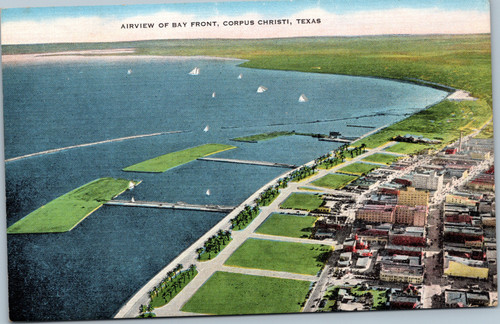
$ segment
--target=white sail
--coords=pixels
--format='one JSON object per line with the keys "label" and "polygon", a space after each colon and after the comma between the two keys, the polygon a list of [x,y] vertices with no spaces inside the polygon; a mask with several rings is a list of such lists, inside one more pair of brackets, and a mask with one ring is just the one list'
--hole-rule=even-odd
{"label": "white sail", "polygon": [[132,70],[130,69],[128,69],[127,73],[128,75],[132,74]]}
{"label": "white sail", "polygon": [[215,98],[216,97],[216,93],[214,91],[212,94],[212,98]]}
{"label": "white sail", "polygon": [[211,193],[209,188],[206,192],[206,194],[208,197]]}
{"label": "white sail", "polygon": [[238,79],[242,79],[243,75],[244,74],[239,74]]}
{"label": "white sail", "polygon": [[190,73],[189,71],[189,75],[199,75],[200,71],[201,70],[197,67],[195,67]]}
{"label": "white sail", "polygon": [[267,88],[263,86],[259,86],[258,90],[257,88],[257,93],[262,93],[268,90]]}
{"label": "white sail", "polygon": [[135,202],[135,200],[133,196],[131,199],[131,202]]}
{"label": "white sail", "polygon": [[203,131],[206,132],[210,131],[209,130],[209,126],[207,125],[204,129]]}
{"label": "white sail", "polygon": [[308,100],[308,98],[303,94],[302,93],[298,100],[300,102],[307,102]]}

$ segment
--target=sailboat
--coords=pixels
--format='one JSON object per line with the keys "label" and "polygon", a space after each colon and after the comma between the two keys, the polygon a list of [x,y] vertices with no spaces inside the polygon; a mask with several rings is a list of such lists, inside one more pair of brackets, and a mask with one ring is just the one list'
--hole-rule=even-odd
{"label": "sailboat", "polygon": [[206,132],[210,131],[209,130],[209,126],[207,125],[204,129],[203,131]]}
{"label": "sailboat", "polygon": [[303,94],[302,93],[298,100],[300,102],[307,102],[308,100],[308,98]]}
{"label": "sailboat", "polygon": [[212,98],[215,98],[216,97],[216,93],[214,91],[212,94]]}
{"label": "sailboat", "polygon": [[268,90],[267,88],[263,86],[259,86],[258,90],[257,88],[257,93],[262,93]]}
{"label": "sailboat", "polygon": [[238,79],[242,79],[243,75],[244,74],[239,74]]}
{"label": "sailboat", "polygon": [[131,202],[135,202],[135,198],[133,196],[131,199]]}
{"label": "sailboat", "polygon": [[200,71],[201,70],[197,67],[195,67],[190,73],[189,71],[189,75],[199,75]]}
{"label": "sailboat", "polygon": [[132,70],[130,68],[129,70],[128,68],[127,75],[131,75],[132,74]]}
{"label": "sailboat", "polygon": [[206,192],[206,195],[209,196],[210,196],[211,193],[209,188]]}

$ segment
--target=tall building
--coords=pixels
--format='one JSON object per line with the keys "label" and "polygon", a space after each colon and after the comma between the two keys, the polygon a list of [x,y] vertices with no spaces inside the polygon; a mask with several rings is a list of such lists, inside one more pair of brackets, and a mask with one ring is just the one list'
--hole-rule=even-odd
{"label": "tall building", "polygon": [[422,206],[428,206],[429,195],[428,191],[418,190],[412,187],[407,187],[406,190],[400,190],[398,197],[398,205],[411,206],[409,207]]}
{"label": "tall building", "polygon": [[442,189],[444,176],[443,174],[438,174],[434,171],[428,171],[421,173],[415,173],[413,176],[412,186],[418,189],[433,190],[437,191]]}

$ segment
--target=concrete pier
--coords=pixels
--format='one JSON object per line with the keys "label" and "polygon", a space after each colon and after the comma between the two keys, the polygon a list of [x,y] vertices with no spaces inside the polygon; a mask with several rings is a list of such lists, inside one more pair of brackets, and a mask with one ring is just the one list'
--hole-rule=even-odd
{"label": "concrete pier", "polygon": [[274,167],[287,168],[294,169],[298,167],[299,166],[287,164],[262,161],[242,160],[237,159],[215,158],[203,157],[205,158],[197,158],[199,159],[197,160],[218,162],[233,163],[245,164],[256,165]]}
{"label": "concrete pier", "polygon": [[146,201],[115,200],[113,200],[106,203],[104,205],[117,206],[135,207],[156,208],[172,209],[187,210],[203,211],[212,212],[230,212],[236,208],[236,206],[207,205],[190,204],[181,202],[173,203],[166,202]]}

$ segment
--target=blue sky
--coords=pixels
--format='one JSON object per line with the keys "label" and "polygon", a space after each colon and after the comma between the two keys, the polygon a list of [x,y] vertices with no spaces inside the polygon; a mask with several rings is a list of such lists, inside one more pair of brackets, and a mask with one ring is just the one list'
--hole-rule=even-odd
{"label": "blue sky", "polygon": [[341,14],[371,10],[384,10],[398,8],[413,8],[417,9],[428,8],[435,8],[445,10],[469,10],[485,12],[489,11],[489,2],[485,0],[329,0],[317,1],[302,0],[286,1],[270,1],[264,2],[258,1],[238,2],[202,3],[185,3],[150,5],[104,6],[58,7],[6,9],[2,10],[2,22],[7,22],[25,20],[39,21],[64,17],[71,18],[90,16],[99,16],[105,18],[114,18],[121,19],[140,14],[151,14],[163,10],[181,11],[185,14],[195,14],[201,18],[213,16],[217,13],[223,15],[232,15],[244,12],[257,12],[265,16],[272,16],[278,12],[283,16],[289,16],[295,13],[312,7],[316,7],[332,13]]}
{"label": "blue sky", "polygon": [[[275,1],[219,2],[177,3],[154,5],[124,5],[102,6],[58,7],[8,9],[2,10],[2,44],[60,43],[65,42],[100,42],[160,39],[223,38],[265,38],[288,37],[383,35],[406,34],[455,34],[490,33],[489,1],[483,0],[289,0]],[[291,23],[284,25],[262,26],[257,23],[260,19],[289,19]],[[189,23],[197,21],[217,21],[219,26],[206,28],[193,28]],[[127,29],[120,28],[124,24],[140,24],[143,23],[155,23],[155,28],[143,29],[139,28]],[[225,21],[253,20],[255,24],[251,27],[231,25],[222,25]],[[298,18],[320,18],[321,24],[299,24]],[[186,22],[187,28],[171,28],[174,22]],[[170,22],[169,28],[159,28],[159,23]],[[79,0],[72,0],[74,4]]]}

